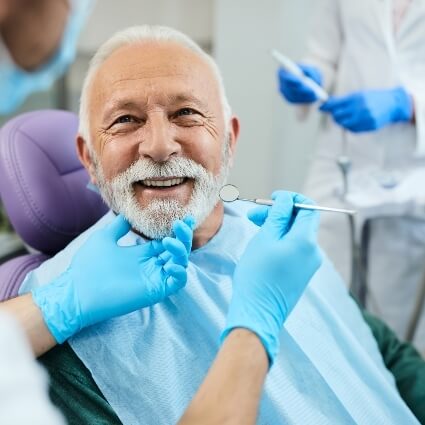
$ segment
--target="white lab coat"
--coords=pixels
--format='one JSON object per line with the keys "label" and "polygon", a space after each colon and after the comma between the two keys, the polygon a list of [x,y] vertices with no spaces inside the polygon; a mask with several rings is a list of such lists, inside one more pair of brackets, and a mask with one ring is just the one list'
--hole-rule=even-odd
{"label": "white lab coat", "polygon": [[0,424],[5,425],[64,425],[65,423],[60,413],[50,402],[48,394],[47,374],[35,361],[29,345],[22,330],[13,319],[1,311],[0,313]]}
{"label": "white lab coat", "polygon": [[[350,183],[350,190],[364,193],[379,199],[380,195],[370,189],[382,174],[392,174],[401,180],[416,167],[424,167],[425,145],[425,0],[412,0],[397,32],[392,27],[392,0],[315,0],[316,12],[308,44],[308,54],[304,62],[316,66],[323,72],[325,88],[333,94],[342,95],[365,89],[385,89],[402,85],[414,98],[416,123],[393,124],[379,131],[359,134],[346,133],[349,156],[353,162]],[[400,335],[404,333],[418,284],[424,272],[425,256],[425,209],[422,217],[409,218],[407,210],[402,218],[387,218],[377,226],[372,225],[369,259],[369,281],[372,297],[376,302],[369,306],[384,317]],[[319,203],[327,205],[342,205],[337,195],[342,185],[341,175],[335,161],[342,151],[343,131],[327,115],[321,124],[317,142],[317,152],[307,179],[305,192]],[[350,278],[350,255],[347,223],[344,217],[323,213],[320,241],[346,280]],[[421,348],[425,349],[425,325],[423,330]],[[414,192],[409,202],[416,202]],[[388,196],[388,189],[383,189],[384,195]],[[425,185],[424,181],[418,181],[417,185]]]}

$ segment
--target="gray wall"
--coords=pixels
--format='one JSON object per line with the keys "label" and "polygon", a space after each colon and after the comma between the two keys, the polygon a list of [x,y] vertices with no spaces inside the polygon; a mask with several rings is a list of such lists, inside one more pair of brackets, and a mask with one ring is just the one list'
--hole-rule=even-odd
{"label": "gray wall", "polygon": [[97,0],[94,10],[80,39],[79,50],[85,52],[93,52],[98,46],[115,32],[131,25],[150,24],[158,24],[171,26],[186,33],[201,44],[210,43],[212,31],[213,19],[212,20],[214,0]]}
{"label": "gray wall", "polygon": [[314,150],[314,134],[318,118],[314,114],[307,122],[301,123],[296,119],[294,109],[286,105],[278,93],[276,73],[277,67],[269,52],[271,48],[277,48],[295,60],[300,59],[305,48],[306,28],[305,23],[309,20],[308,11],[313,0],[266,0],[261,3],[254,0],[215,0],[215,24],[213,34],[213,47],[216,58],[223,73],[229,99],[234,111],[241,119],[242,131],[235,165],[230,180],[239,187],[243,196],[267,196],[273,190],[279,188],[297,190],[301,189],[309,162]]}

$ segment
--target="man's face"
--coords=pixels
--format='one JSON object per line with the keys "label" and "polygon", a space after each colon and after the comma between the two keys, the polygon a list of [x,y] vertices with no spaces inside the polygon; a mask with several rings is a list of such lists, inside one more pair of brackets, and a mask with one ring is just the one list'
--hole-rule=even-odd
{"label": "man's face", "polygon": [[218,201],[218,190],[224,182],[235,144],[238,127],[234,119],[225,124],[218,84],[210,67],[193,52],[174,43],[148,43],[123,47],[112,54],[98,70],[91,88],[89,112],[92,159],[79,143],[80,155],[88,167],[94,181],[100,188],[102,194],[112,209],[125,215],[135,229],[151,238],[160,238],[170,234],[172,222],[189,214],[194,215],[198,225],[212,212]]}

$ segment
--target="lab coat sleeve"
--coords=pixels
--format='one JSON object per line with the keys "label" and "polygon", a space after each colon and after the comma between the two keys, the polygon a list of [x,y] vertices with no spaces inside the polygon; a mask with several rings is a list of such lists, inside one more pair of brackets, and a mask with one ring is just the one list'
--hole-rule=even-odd
{"label": "lab coat sleeve", "polygon": [[343,34],[341,18],[340,0],[314,0],[315,9],[311,28],[307,41],[307,53],[302,62],[315,66],[322,71],[323,78],[323,86],[326,91],[331,91],[334,81],[343,42]]}
{"label": "lab coat sleeve", "polygon": [[0,423],[6,425],[11,424],[52,425],[66,425],[58,410],[50,402],[48,394],[47,375],[35,361],[29,345],[22,330],[8,315],[1,313],[0,318]]}
{"label": "lab coat sleeve", "polygon": [[[328,93],[332,92],[341,52],[341,47],[343,43],[343,34],[340,5],[339,0],[314,0],[314,11],[310,29],[307,39],[307,52],[301,62],[310,65],[316,66],[322,73],[323,80],[322,84],[324,88]],[[296,110],[296,116],[301,121],[307,119],[310,114],[312,107],[311,105],[301,105]]]}

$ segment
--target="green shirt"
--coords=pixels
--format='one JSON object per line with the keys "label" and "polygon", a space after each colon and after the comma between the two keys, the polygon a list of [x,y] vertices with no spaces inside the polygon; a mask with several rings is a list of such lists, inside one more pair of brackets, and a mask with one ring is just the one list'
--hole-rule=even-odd
{"label": "green shirt", "polygon": [[[121,424],[119,419],[97,386],[88,370],[67,343],[56,347],[38,359],[50,374],[50,393],[52,401],[62,412],[70,425],[110,425]],[[371,329],[376,340],[386,366],[394,376],[399,391],[401,396],[421,423],[425,424],[425,362],[411,344],[400,342],[395,334],[380,320],[363,311],[363,316]]]}

